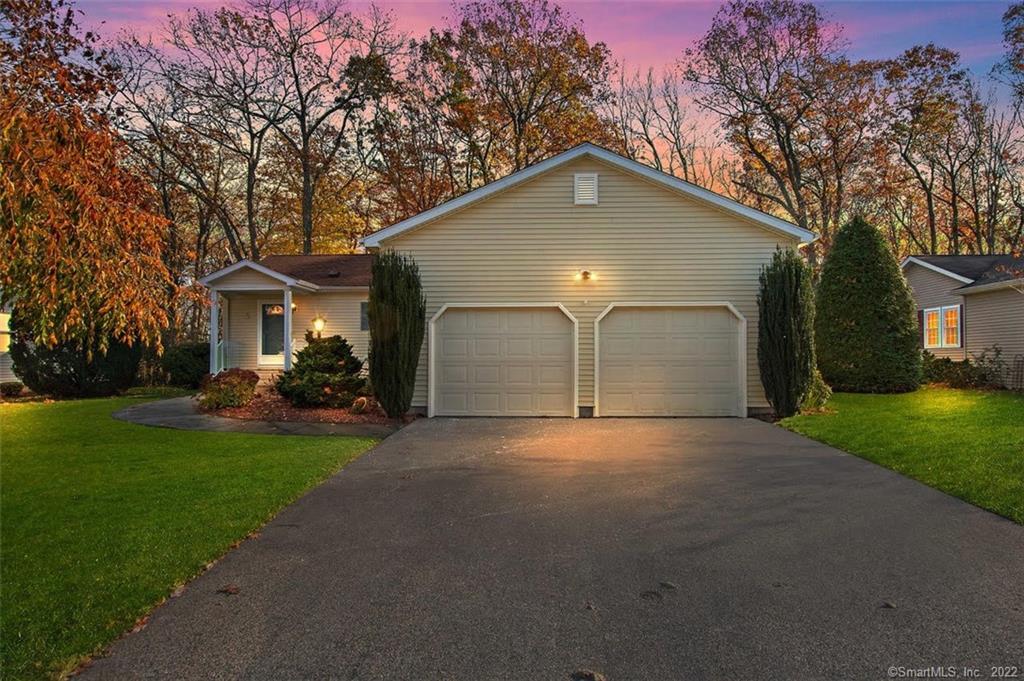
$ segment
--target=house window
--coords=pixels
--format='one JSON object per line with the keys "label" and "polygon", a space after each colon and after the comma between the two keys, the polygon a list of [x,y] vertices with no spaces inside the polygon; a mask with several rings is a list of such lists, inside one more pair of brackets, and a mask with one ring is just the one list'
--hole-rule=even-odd
{"label": "house window", "polygon": [[960,341],[959,306],[943,307],[943,345],[947,347],[959,347]]}
{"label": "house window", "polygon": [[6,312],[0,312],[0,353],[5,353],[9,351],[10,345],[10,313]]}
{"label": "house window", "polygon": [[368,302],[363,301],[360,305],[360,331],[369,331],[368,308]]}
{"label": "house window", "polygon": [[960,325],[960,306],[956,305],[928,309],[924,310],[924,348],[953,348],[960,347],[961,330]]}

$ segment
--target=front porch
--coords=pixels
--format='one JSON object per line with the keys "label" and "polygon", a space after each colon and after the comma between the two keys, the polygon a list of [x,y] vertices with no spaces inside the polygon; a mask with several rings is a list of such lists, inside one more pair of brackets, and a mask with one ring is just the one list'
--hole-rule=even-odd
{"label": "front porch", "polygon": [[[210,290],[210,373],[215,374],[228,368],[241,368],[258,372],[262,383],[271,381],[281,372],[291,368],[295,353],[305,346],[307,332],[342,336],[351,344],[356,355],[365,358],[369,340],[366,306],[368,286],[324,285],[293,277],[248,261],[243,261],[206,277],[202,281]],[[362,258],[367,256],[289,256],[293,258]]]}

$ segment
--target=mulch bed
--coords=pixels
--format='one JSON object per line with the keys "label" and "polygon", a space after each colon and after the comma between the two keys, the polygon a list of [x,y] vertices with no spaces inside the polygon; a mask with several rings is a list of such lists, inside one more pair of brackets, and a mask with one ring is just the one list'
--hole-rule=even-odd
{"label": "mulch bed", "polygon": [[250,404],[242,407],[228,407],[211,412],[219,416],[247,420],[292,422],[343,423],[394,424],[394,420],[388,417],[375,403],[362,414],[352,414],[347,409],[331,408],[300,408],[292,406],[289,402],[275,393],[257,394]]}

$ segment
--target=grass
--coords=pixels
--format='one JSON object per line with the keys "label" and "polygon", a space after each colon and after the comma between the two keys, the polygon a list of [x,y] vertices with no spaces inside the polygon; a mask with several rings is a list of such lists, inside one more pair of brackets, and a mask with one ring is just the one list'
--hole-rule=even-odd
{"label": "grass", "polygon": [[925,387],[915,392],[896,395],[835,394],[825,413],[794,416],[779,422],[786,428],[836,447],[901,473],[978,506],[1024,524],[1024,396],[1008,392],[959,390],[937,387]]}
{"label": "grass", "polygon": [[64,675],[127,630],[176,587],[192,577],[293,500],[374,444],[370,438],[279,436],[175,431],[134,425],[112,420],[109,414],[144,398],[137,395],[122,398],[0,404],[0,506],[2,558],[0,577],[0,674],[5,679],[45,678]]}

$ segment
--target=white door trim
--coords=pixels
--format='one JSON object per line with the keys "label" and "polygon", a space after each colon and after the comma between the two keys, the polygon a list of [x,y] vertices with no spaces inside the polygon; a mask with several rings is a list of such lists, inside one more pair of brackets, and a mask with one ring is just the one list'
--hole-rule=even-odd
{"label": "white door trim", "polygon": [[511,302],[491,303],[460,303],[444,303],[431,318],[428,325],[428,395],[427,414],[429,419],[435,417],[436,365],[435,341],[436,337],[436,323],[448,309],[466,309],[535,308],[557,308],[573,323],[573,387],[572,418],[578,417],[579,408],[578,404],[579,386],[579,321],[564,305],[556,302],[544,303]]}
{"label": "white door trim", "polygon": [[266,304],[270,305],[279,304],[284,308],[286,304],[283,300],[263,299],[257,299],[257,336],[256,340],[257,344],[257,367],[284,367],[285,363],[285,354],[283,350],[282,353],[273,355],[264,355],[262,352],[263,345],[262,330],[262,307]]}
{"label": "white door trim", "polygon": [[594,417],[600,417],[600,321],[616,308],[668,307],[673,308],[697,308],[720,307],[727,309],[738,321],[738,375],[739,397],[737,405],[737,416],[747,417],[747,372],[746,319],[735,306],[726,301],[711,301],[707,302],[688,301],[684,302],[612,302],[594,319]]}

